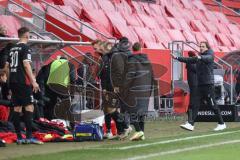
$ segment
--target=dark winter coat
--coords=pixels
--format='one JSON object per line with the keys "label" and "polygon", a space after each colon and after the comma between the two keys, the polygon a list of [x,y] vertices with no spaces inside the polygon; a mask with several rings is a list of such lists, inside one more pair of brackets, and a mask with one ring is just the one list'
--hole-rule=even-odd
{"label": "dark winter coat", "polygon": [[214,54],[212,50],[210,49],[200,55],[201,58],[199,59],[196,57],[188,57],[190,58],[182,57],[177,57],[177,61],[178,60],[182,62],[189,63],[195,63],[196,65],[197,76],[198,86],[205,85],[214,84],[214,76],[213,72],[214,66]]}
{"label": "dark winter coat", "polygon": [[112,56],[111,63],[111,77],[112,83],[114,87],[119,87],[120,91],[119,95],[121,100],[121,107],[125,110],[131,113],[135,113],[146,112],[148,108],[149,100],[150,95],[151,95],[153,80],[153,75],[152,68],[150,64],[150,62],[145,54],[132,55],[126,54],[123,52],[118,52],[120,53],[116,53]]}

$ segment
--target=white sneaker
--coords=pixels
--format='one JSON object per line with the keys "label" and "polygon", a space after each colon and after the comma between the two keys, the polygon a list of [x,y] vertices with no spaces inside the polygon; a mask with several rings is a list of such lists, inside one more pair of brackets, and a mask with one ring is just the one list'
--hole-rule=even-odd
{"label": "white sneaker", "polygon": [[187,122],[184,124],[180,125],[181,128],[189,131],[193,131],[194,130],[194,126]]}
{"label": "white sneaker", "polygon": [[226,124],[225,123],[223,124],[218,124],[216,128],[214,128],[214,131],[220,131],[226,129]]}
{"label": "white sneaker", "polygon": [[126,129],[124,129],[124,133],[121,134],[119,139],[122,140],[126,139],[130,134],[132,131],[132,127],[130,126]]}
{"label": "white sneaker", "polygon": [[106,133],[103,137],[106,139],[111,139],[113,136],[111,132],[107,132],[109,133]]}

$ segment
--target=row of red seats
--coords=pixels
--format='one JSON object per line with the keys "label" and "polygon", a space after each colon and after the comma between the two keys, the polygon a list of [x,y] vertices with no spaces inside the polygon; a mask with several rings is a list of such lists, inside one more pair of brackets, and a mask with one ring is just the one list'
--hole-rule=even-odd
{"label": "row of red seats", "polygon": [[[132,42],[141,41],[146,47],[163,48],[167,48],[168,41],[179,40],[198,42],[204,40],[208,40],[212,46],[217,47],[219,46],[231,48],[240,46],[240,39],[239,26],[230,23],[226,17],[222,14],[208,11],[201,1],[193,0],[194,1],[184,0],[167,1],[165,0],[157,1],[157,4],[137,2],[133,1],[129,3],[123,0],[121,1],[99,0],[74,0],[70,1],[66,0],[47,0],[54,6],[75,18],[80,19],[85,21],[85,23],[97,29],[110,37],[110,36],[114,36],[118,38],[122,36],[127,36]],[[93,31],[86,27],[81,28],[80,24],[63,14],[50,7],[46,8],[45,3],[31,3],[31,4],[55,18],[60,20],[72,28],[78,31],[81,29],[83,33],[93,39],[98,38],[98,35]],[[55,4],[60,4],[62,5],[53,5]]]}

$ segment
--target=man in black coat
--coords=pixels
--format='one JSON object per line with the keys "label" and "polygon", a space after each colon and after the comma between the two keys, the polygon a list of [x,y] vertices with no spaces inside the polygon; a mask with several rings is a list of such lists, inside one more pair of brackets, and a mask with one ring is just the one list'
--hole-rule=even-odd
{"label": "man in black coat", "polygon": [[[148,59],[147,55],[138,53],[139,54],[128,54],[129,48],[127,51],[127,47],[128,45],[126,40],[122,45],[126,50],[120,49],[118,53],[116,53],[112,56],[111,63],[111,78],[115,93],[119,94],[121,101],[121,107],[125,110],[130,114],[131,120],[135,128],[136,132],[129,140],[145,140],[144,133],[144,119],[143,121],[144,115],[148,111],[149,97],[151,96],[153,81],[153,74],[151,65]],[[140,50],[140,47],[137,48]]]}
{"label": "man in black coat", "polygon": [[[224,122],[219,108],[215,101],[214,84],[214,76],[213,72],[214,66],[214,53],[207,42],[201,42],[200,45],[200,52],[201,54],[194,57],[184,58],[186,57],[178,57],[174,56],[172,57],[180,61],[188,63],[195,63],[196,65],[197,76],[198,86],[198,90],[200,102],[202,102],[206,100],[208,105],[211,106],[211,107],[218,119],[218,124],[214,131],[218,131],[223,130],[227,127],[226,126]],[[192,124],[188,123],[180,126],[184,129],[192,131],[194,130],[194,124],[199,108],[200,105],[195,105],[198,107],[194,110],[193,116],[193,120]]]}
{"label": "man in black coat", "polygon": [[[185,63],[186,63],[187,75],[187,79],[189,87],[190,95],[190,100],[187,113],[188,115],[188,121],[185,123],[188,123],[192,125],[194,124],[193,120],[193,116],[194,117],[196,116],[192,114],[194,113],[195,114],[198,112],[194,111],[199,107],[196,105],[199,105],[199,99],[197,87],[198,85],[196,63],[190,63],[189,61],[185,61],[180,58],[178,58],[178,61]],[[196,56],[194,52],[190,51],[188,53],[189,58],[190,57],[194,57]],[[185,125],[187,124],[182,124],[181,127]]]}

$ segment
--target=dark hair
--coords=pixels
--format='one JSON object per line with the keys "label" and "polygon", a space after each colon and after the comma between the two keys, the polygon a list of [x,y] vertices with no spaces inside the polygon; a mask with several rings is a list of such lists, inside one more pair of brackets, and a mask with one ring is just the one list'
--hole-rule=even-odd
{"label": "dark hair", "polygon": [[25,27],[20,27],[22,28],[18,29],[18,37],[20,38],[26,33],[30,31],[29,28]]}
{"label": "dark hair", "polygon": [[211,49],[211,48],[208,42],[207,41],[204,41],[200,42],[200,44],[203,43],[206,45],[207,49]]}
{"label": "dark hair", "polygon": [[135,42],[132,47],[132,50],[135,51],[140,51],[141,49],[141,44],[139,42]]}
{"label": "dark hair", "polygon": [[119,40],[120,44],[122,42],[129,42],[128,38],[126,37],[121,37]]}
{"label": "dark hair", "polygon": [[193,51],[189,51],[188,54],[189,57],[193,57],[197,55],[193,52]]}

